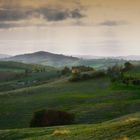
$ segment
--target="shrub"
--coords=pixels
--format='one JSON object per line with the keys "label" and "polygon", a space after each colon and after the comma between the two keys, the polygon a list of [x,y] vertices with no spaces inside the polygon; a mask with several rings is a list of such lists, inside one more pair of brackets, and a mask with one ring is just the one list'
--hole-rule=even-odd
{"label": "shrub", "polygon": [[73,68],[72,66],[72,71],[76,71],[83,72],[95,71],[95,69],[91,67],[87,66],[89,67],[85,66],[74,66]]}
{"label": "shrub", "polygon": [[94,71],[96,72],[91,72],[77,73],[72,74],[72,76],[69,80],[70,82],[74,82],[87,80],[92,79],[104,77],[106,76],[106,73],[103,71]]}
{"label": "shrub", "polygon": [[61,74],[64,75],[70,74],[71,72],[70,68],[66,67],[65,67],[61,70]]}
{"label": "shrub", "polygon": [[92,78],[100,78],[106,76],[106,73],[103,71],[97,71],[92,74]]}
{"label": "shrub", "polygon": [[133,80],[132,83],[134,85],[140,85],[140,80]]}
{"label": "shrub", "polygon": [[129,63],[131,62],[126,62],[124,65],[124,67],[123,71],[128,71],[132,69],[133,68],[133,64]]}
{"label": "shrub", "polygon": [[65,125],[72,124],[74,121],[74,114],[69,113],[65,111],[53,110],[41,110],[36,112],[35,112],[32,119],[30,123],[30,127],[43,127],[50,126],[61,125]]}
{"label": "shrub", "polygon": [[79,73],[73,73],[71,78],[69,80],[70,82],[74,82],[82,80],[81,79],[81,74]]}

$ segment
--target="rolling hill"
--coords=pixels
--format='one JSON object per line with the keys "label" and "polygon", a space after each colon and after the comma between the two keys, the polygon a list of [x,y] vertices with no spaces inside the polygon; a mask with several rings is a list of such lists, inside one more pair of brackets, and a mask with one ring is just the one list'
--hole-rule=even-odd
{"label": "rolling hill", "polygon": [[3,91],[13,90],[25,87],[33,86],[34,85],[38,85],[53,79],[57,77],[58,78],[60,74],[56,68],[48,66],[44,66],[36,64],[27,64],[19,62],[5,61],[0,61],[0,89],[1,93]]}
{"label": "rolling hill", "polygon": [[121,116],[140,111],[140,96],[139,92],[140,88],[136,86],[132,86],[128,87],[127,86],[111,85],[109,78],[94,79],[92,80],[74,83],[67,82],[67,78],[60,78],[56,80],[45,84],[43,84],[38,86],[34,86],[29,88],[24,88],[6,92],[0,92],[0,112],[1,110],[0,117],[0,128],[22,128],[29,127],[29,122],[31,118],[34,111],[44,108],[48,109],[49,108],[55,108],[69,111],[75,113],[76,117],[76,123],[80,124],[89,123],[98,123],[113,119]]}
{"label": "rolling hill", "polygon": [[0,54],[0,59],[2,59],[12,57],[10,55],[4,54]]}
{"label": "rolling hill", "polygon": [[95,124],[78,125],[66,126],[62,126],[43,128],[22,129],[4,130],[0,130],[0,139],[3,140],[47,140],[45,139],[52,140],[139,140],[140,136],[140,113],[134,113],[117,119],[102,123],[94,125]]}
{"label": "rolling hill", "polygon": [[41,52],[30,53],[32,54],[27,54],[19,55],[5,59],[7,61],[13,61],[26,63],[35,64],[40,64],[45,65],[56,66],[60,67],[58,66],[64,66],[70,63],[70,64],[76,62],[74,61],[78,61],[78,58],[70,56],[67,56],[58,54],[48,53],[50,52],[39,51]]}
{"label": "rolling hill", "polygon": [[[5,61],[12,61],[25,63],[30,64],[38,64],[43,65],[56,67],[58,68],[66,66],[70,66],[68,67],[80,65],[89,66],[99,69],[106,69],[106,68],[114,65],[117,64],[121,65],[125,63],[128,60],[117,58],[101,58],[95,59],[97,58],[91,59],[84,59],[76,57],[69,56],[57,54],[52,54],[54,53],[39,51],[41,52],[35,52],[35,53],[19,55],[4,59],[2,60]],[[140,64],[140,61],[132,60],[130,60],[130,62],[136,64]]]}
{"label": "rolling hill", "polygon": [[[69,82],[69,75],[64,76],[60,76],[57,72],[58,69],[48,66],[43,66],[35,64],[25,64],[20,62],[2,61],[0,64],[0,68],[1,76],[3,76],[3,72],[9,72],[21,74],[24,73],[27,68],[32,71],[27,76],[12,80],[8,81],[0,81],[0,140],[17,140],[21,139],[34,140],[79,140],[103,140],[139,140],[140,138],[140,93],[140,87],[136,85],[126,85],[120,82],[112,83],[107,75],[105,77],[95,78],[88,80],[76,82]],[[34,112],[41,109],[50,109],[50,108],[62,110],[74,113],[76,118],[74,124],[70,126],[62,126],[43,128],[38,128],[34,129],[29,128],[29,123],[31,119]],[[139,66],[137,66],[132,69],[126,72],[125,76],[133,75],[135,76],[139,76],[140,72]],[[113,63],[110,59],[110,64],[114,64]],[[23,86],[19,86],[22,82]],[[33,84],[35,80],[37,83]],[[44,72],[44,68],[46,69]]]}

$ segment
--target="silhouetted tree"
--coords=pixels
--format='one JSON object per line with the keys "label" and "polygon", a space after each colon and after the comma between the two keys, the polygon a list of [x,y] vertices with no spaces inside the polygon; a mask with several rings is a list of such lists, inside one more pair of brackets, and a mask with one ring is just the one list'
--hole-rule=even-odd
{"label": "silhouetted tree", "polygon": [[64,67],[61,72],[62,75],[66,75],[71,73],[71,72],[70,68],[66,67]]}
{"label": "silhouetted tree", "polygon": [[127,71],[133,68],[133,64],[129,63],[131,62],[126,62],[124,65],[124,69],[122,70]]}
{"label": "silhouetted tree", "polygon": [[65,111],[55,110],[49,109],[51,110],[42,110],[35,112],[32,119],[30,123],[30,127],[41,127],[50,126],[61,125],[65,125],[72,124],[73,123],[75,118],[74,114],[69,113]]}

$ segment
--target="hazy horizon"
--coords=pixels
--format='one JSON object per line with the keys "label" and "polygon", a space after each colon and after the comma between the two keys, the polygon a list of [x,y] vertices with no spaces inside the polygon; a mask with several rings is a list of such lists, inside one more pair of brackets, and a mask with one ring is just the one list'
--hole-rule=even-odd
{"label": "hazy horizon", "polygon": [[59,54],[72,55],[81,55],[104,56],[117,56],[140,55],[140,43],[139,39],[140,33],[140,19],[138,19],[140,12],[140,7],[139,9],[140,1],[136,0],[131,1],[127,0],[107,0],[104,2],[101,0],[67,0],[67,2],[64,0],[22,0],[11,0],[13,1],[5,0],[0,0],[0,53],[3,54],[13,55],[29,53],[40,51],[45,51]]}
{"label": "hazy horizon", "polygon": [[87,58],[90,57],[88,58],[94,57],[92,58],[96,57],[94,58],[98,57],[96,58],[100,57],[98,58],[103,57],[133,57],[134,56],[135,57],[140,56],[140,55],[120,55],[116,56],[110,55],[99,55],[85,54],[70,54],[64,53],[50,52],[46,50],[45,51],[41,50],[37,50],[39,51],[24,52],[15,54],[8,54],[0,53],[0,55],[6,55],[10,57],[21,55],[30,54],[41,52],[46,52],[54,54],[62,55],[76,57]]}

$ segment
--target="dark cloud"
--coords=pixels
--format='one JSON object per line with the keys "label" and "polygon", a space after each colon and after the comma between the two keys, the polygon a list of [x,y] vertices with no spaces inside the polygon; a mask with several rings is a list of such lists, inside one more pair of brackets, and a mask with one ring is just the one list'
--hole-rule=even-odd
{"label": "dark cloud", "polygon": [[126,25],[128,23],[124,21],[119,21],[111,20],[107,20],[105,21],[104,21],[98,24],[100,26],[109,26],[107,27],[117,26]]}
{"label": "dark cloud", "polygon": [[55,9],[46,8],[42,8],[38,10],[37,11],[37,12],[44,16],[45,19],[49,21],[60,21],[65,20],[69,18],[75,19],[82,18],[83,16],[83,15],[80,10],[76,9],[72,10],[65,9],[67,10]]}
{"label": "dark cloud", "polygon": [[0,21],[15,21],[27,18],[29,13],[29,11],[24,11],[16,9],[1,9],[0,12]]}
{"label": "dark cloud", "polygon": [[38,18],[42,17],[43,18],[47,21],[50,22],[54,22],[61,21],[65,20],[69,18],[74,19],[78,19],[83,17],[83,15],[80,10],[76,9],[70,10],[66,9],[48,8],[44,7],[46,8],[32,9],[18,9],[20,8],[16,9],[8,9],[4,8],[0,9],[0,22],[4,22],[0,24],[0,28],[4,27],[5,28],[11,27],[17,25],[12,23],[7,24],[9,23],[3,23],[6,22],[15,22],[21,20],[28,20],[32,18]]}
{"label": "dark cloud", "polygon": [[48,12],[44,13],[44,12],[41,13],[45,18],[46,19],[49,21],[59,21],[67,19],[69,17],[69,13],[66,11],[53,10],[49,10],[47,9]]}
{"label": "dark cloud", "polygon": [[79,9],[76,9],[72,11],[71,10],[71,14],[72,18],[81,18],[85,15],[82,15]]}

